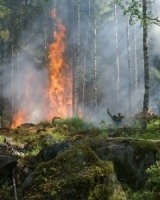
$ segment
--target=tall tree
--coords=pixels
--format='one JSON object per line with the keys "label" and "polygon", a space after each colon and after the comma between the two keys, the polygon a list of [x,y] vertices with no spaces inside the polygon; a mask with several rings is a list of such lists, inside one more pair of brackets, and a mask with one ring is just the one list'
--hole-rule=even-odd
{"label": "tall tree", "polygon": [[144,119],[143,124],[143,128],[146,129],[147,125],[147,120],[146,120],[149,107],[149,93],[150,87],[149,80],[150,82],[149,71],[149,64],[148,47],[148,31],[147,14],[147,0],[142,0],[143,16],[143,48],[144,64],[144,94],[143,109]]}
{"label": "tall tree", "polygon": [[80,12],[81,6],[81,2],[82,1],[78,0],[77,11],[77,55],[76,70],[76,81],[75,85],[76,89],[76,93],[75,96],[76,94],[75,103],[75,114],[78,115],[79,109],[79,97],[80,87],[79,89],[80,85],[79,86],[80,82],[80,79],[79,81],[80,77],[80,30],[81,32],[80,28],[81,16]]}
{"label": "tall tree", "polygon": [[130,42],[130,31],[129,27],[128,16],[126,18],[126,24],[127,40],[127,48],[128,64],[128,76],[129,74],[128,78],[129,76],[128,81],[129,81],[128,94],[128,114],[131,114],[132,110],[131,109],[131,100],[132,84],[132,77],[131,62],[131,58],[130,53],[131,55]]}
{"label": "tall tree", "polygon": [[97,24],[96,9],[96,0],[93,1],[94,6],[93,4],[94,16],[94,108],[96,112],[97,110]]}
{"label": "tall tree", "polygon": [[90,25],[91,9],[91,0],[88,0],[88,12],[87,21],[87,25],[86,40],[86,46],[84,54],[83,67],[83,78],[82,82],[83,80],[82,87],[82,104],[83,114],[84,112],[85,96],[86,78],[86,66],[87,56],[89,48],[89,35]]}
{"label": "tall tree", "polygon": [[134,82],[135,90],[137,90],[138,86],[138,70],[137,55],[137,40],[136,29],[134,26],[133,30],[134,44]]}
{"label": "tall tree", "polygon": [[119,91],[120,87],[119,89],[120,85],[120,64],[119,60],[118,45],[118,25],[117,10],[117,4],[115,4],[114,7],[115,25],[115,35],[116,51],[116,66],[117,70],[116,68],[117,74],[116,80],[117,98],[117,107],[119,110]]}

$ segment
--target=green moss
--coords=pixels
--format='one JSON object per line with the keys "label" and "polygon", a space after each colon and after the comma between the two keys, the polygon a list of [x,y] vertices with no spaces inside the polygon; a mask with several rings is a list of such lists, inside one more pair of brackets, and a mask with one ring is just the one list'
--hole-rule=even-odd
{"label": "green moss", "polygon": [[[99,199],[106,196],[106,200],[115,193],[115,188],[118,188],[118,183],[114,173],[113,163],[106,161],[101,161],[97,156],[87,145],[83,144],[79,144],[72,147],[72,148],[57,156],[56,159],[48,162],[39,164],[36,170],[35,179],[32,186],[26,194],[26,198],[31,200],[37,198],[37,200],[44,199],[64,200],[65,199],[74,199],[78,200],[85,199],[91,200],[92,199]],[[37,197],[37,193],[39,193],[40,197]]]}
{"label": "green moss", "polygon": [[72,132],[73,133],[77,133],[82,132],[89,131],[93,129],[94,129],[93,124],[90,123],[85,121],[79,117],[72,117],[74,118],[70,118],[62,119],[54,121],[54,125],[58,127],[63,127],[65,129],[67,128],[71,135]]}
{"label": "green moss", "polygon": [[4,143],[5,136],[4,138],[4,136],[0,136],[0,143]]}
{"label": "green moss", "polygon": [[132,146],[133,146],[136,152],[142,154],[146,153],[151,152],[157,153],[158,152],[158,148],[157,144],[153,141],[141,140],[131,140],[129,141]]}

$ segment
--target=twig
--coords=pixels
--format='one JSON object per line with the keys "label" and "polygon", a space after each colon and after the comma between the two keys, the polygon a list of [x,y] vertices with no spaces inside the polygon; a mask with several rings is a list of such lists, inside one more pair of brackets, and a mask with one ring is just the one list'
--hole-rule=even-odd
{"label": "twig", "polygon": [[13,168],[12,175],[13,186],[14,192],[14,199],[17,200],[18,200],[17,193],[16,185],[15,176],[15,170]]}

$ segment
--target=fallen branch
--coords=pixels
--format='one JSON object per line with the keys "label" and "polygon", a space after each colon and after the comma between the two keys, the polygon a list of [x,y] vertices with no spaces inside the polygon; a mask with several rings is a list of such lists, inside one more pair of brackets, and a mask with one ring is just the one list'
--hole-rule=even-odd
{"label": "fallen branch", "polygon": [[14,192],[14,199],[17,200],[18,200],[17,193],[16,185],[15,174],[15,170],[13,168],[12,175],[12,179]]}

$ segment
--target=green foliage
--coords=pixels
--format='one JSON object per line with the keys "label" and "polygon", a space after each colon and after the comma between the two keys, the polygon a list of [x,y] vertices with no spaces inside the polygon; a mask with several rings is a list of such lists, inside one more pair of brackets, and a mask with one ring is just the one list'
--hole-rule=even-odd
{"label": "green foliage", "polygon": [[98,24],[102,24],[108,22],[106,21],[111,21],[109,20],[113,19],[112,9],[111,7],[111,3],[110,1],[102,0],[96,0],[96,9],[97,13],[96,16],[98,23]]}
{"label": "green foliage", "polygon": [[126,193],[127,195],[127,200],[155,200],[152,192],[151,191],[147,191],[141,190],[143,191],[138,191],[136,192],[129,189],[128,190]]}
{"label": "green foliage", "polygon": [[76,133],[88,131],[92,130],[94,128],[93,124],[85,121],[82,118],[78,117],[72,117],[74,118],[70,118],[62,119],[54,121],[54,124],[60,127],[64,127],[65,129],[65,127],[70,131],[72,132],[70,133]]}
{"label": "green foliage", "polygon": [[38,126],[40,126],[44,128],[45,128],[51,125],[51,122],[46,120],[47,121],[43,121],[38,124]]}
{"label": "green foliage", "polygon": [[151,77],[153,80],[153,81],[157,80],[156,81],[160,82],[160,74],[159,70],[156,69],[152,67],[150,69],[150,73]]}
{"label": "green foliage", "polygon": [[128,198],[126,199],[131,200],[159,200],[160,198],[160,162],[155,162],[157,163],[151,166],[151,167],[147,169],[148,180],[147,181],[144,189],[136,192],[129,189],[128,188],[127,194]]}
{"label": "green foliage", "polygon": [[152,165],[148,170],[147,168],[148,179],[146,183],[148,190],[149,188],[152,192],[159,193],[159,199],[160,197],[160,163],[158,160],[155,165]]}
{"label": "green foliage", "polygon": [[13,192],[13,188],[12,184],[10,180],[6,180],[5,182],[3,181],[0,182],[0,199],[7,200],[12,200],[13,199],[12,196]]}
{"label": "green foliage", "polygon": [[[130,1],[131,2],[126,1],[126,4],[124,4],[119,0],[115,0],[115,1],[121,8],[124,14],[124,15],[128,15],[130,17],[129,21],[131,25],[135,24],[137,21],[140,22],[142,26],[147,25],[156,24],[160,23],[160,19],[159,21],[158,17],[153,17],[153,14],[151,12],[147,13],[147,14],[146,18],[144,18],[142,10],[142,1],[138,0],[134,0]],[[147,5],[148,4],[154,3],[154,1],[147,1]]]}
{"label": "green foliage", "polygon": [[3,0],[0,0],[0,19],[7,17],[11,14],[11,9],[8,8]]}
{"label": "green foliage", "polygon": [[5,136],[4,138],[4,136],[0,136],[0,143],[4,143]]}
{"label": "green foliage", "polygon": [[0,37],[3,41],[7,41],[9,38],[9,30],[1,30],[0,33]]}

